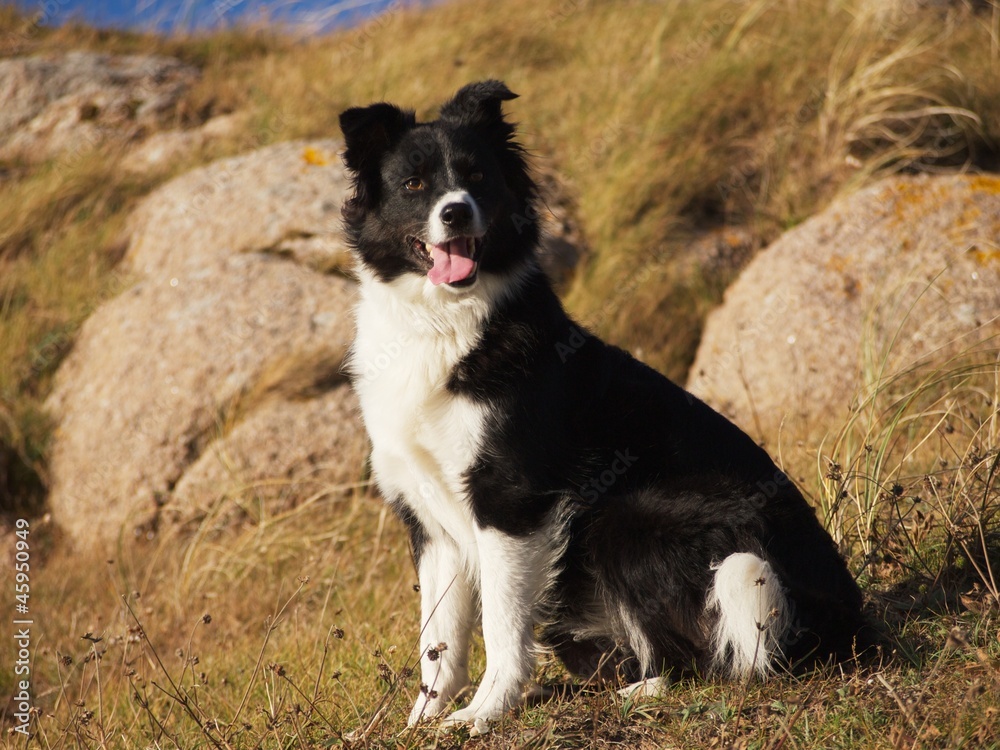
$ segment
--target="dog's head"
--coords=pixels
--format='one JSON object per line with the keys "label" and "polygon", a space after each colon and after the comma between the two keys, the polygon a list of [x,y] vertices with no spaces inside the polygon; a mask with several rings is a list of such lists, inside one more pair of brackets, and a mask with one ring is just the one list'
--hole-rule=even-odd
{"label": "dog's head", "polygon": [[438,120],[418,124],[413,113],[384,102],[344,111],[339,118],[346,145],[344,160],[353,177],[354,192],[343,208],[348,237],[365,267],[386,283],[408,274],[426,278],[430,284],[457,294],[474,287],[480,275],[512,272],[529,258],[539,237],[534,206],[535,187],[528,172],[522,148],[513,140],[514,126],[503,118],[501,103],[517,97],[501,82],[492,80],[466,85],[441,108]]}

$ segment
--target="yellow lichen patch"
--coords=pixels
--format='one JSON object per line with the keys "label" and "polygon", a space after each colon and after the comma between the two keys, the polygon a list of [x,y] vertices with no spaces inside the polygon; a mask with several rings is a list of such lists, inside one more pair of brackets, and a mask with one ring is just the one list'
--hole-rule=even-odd
{"label": "yellow lichen patch", "polygon": [[325,166],[329,163],[325,154],[321,151],[311,146],[309,146],[303,149],[302,157],[305,162],[312,166]]}
{"label": "yellow lichen patch", "polygon": [[1000,248],[996,247],[986,247],[972,246],[967,252],[974,261],[981,265],[985,265],[993,263],[1000,263]]}
{"label": "yellow lichen patch", "polygon": [[915,208],[924,208],[928,197],[926,186],[913,184],[906,182],[901,182],[894,186],[893,192],[895,200],[893,204],[894,215],[893,220],[893,225],[898,226],[902,224],[908,224],[913,218]]}
{"label": "yellow lichen patch", "polygon": [[730,249],[738,249],[747,244],[747,238],[739,233],[731,232],[725,232],[723,235],[723,240]]}
{"label": "yellow lichen patch", "polygon": [[971,179],[970,184],[971,190],[986,192],[992,194],[1000,194],[1000,178],[990,175],[977,175]]}
{"label": "yellow lichen patch", "polygon": [[977,206],[973,204],[966,204],[962,209],[955,221],[956,229],[971,231],[981,231],[979,221],[982,217],[982,210]]}

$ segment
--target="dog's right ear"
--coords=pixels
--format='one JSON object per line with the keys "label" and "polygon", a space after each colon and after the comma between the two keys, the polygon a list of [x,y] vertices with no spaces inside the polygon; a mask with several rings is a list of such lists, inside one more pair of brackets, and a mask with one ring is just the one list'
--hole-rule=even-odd
{"label": "dog's right ear", "polygon": [[415,125],[415,115],[413,111],[406,111],[387,103],[378,103],[365,107],[352,108],[342,112],[339,119],[345,142],[344,160],[347,167],[356,173],[364,171],[366,167],[373,164],[409,129]]}

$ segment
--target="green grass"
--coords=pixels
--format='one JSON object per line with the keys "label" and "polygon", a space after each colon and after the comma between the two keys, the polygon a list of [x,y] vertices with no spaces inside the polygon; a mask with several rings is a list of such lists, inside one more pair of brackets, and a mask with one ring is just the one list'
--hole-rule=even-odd
{"label": "green grass", "polygon": [[[190,128],[219,113],[243,113],[237,133],[157,173],[133,176],[120,169],[124,148],[113,143],[57,161],[0,163],[0,489],[6,514],[32,517],[32,609],[37,622],[32,680],[38,707],[33,745],[48,748],[459,747],[1000,748],[1000,629],[997,461],[1000,436],[997,342],[896,373],[881,368],[887,342],[872,341],[870,377],[849,418],[830,424],[827,442],[802,448],[816,456],[816,470],[802,480],[869,592],[870,613],[899,638],[883,665],[843,674],[837,669],[750,686],[683,680],[660,699],[630,704],[606,688],[574,691],[505,719],[484,739],[403,727],[413,694],[418,602],[403,529],[367,487],[347,497],[336,487],[278,516],[250,490],[239,501],[255,507],[245,528],[220,531],[209,514],[198,528],[167,530],[151,541],[123,540],[113,555],[73,552],[43,512],[49,420],[42,407],[55,371],[88,313],[127,284],[118,267],[127,215],[144,194],[190,166],[276,140],[336,134],[336,115],[343,107],[385,98],[430,114],[449,93],[475,77],[499,76],[523,96],[510,107],[537,165],[557,176],[591,253],[565,297],[570,310],[602,334],[682,381],[707,315],[745,259],[708,267],[689,244],[707,232],[737,227],[755,248],[824,207],[834,195],[896,170],[938,170],[995,162],[1000,140],[1000,64],[996,7],[947,23],[932,9],[877,22],[827,0],[673,2],[471,1],[400,11],[339,36],[298,41],[266,28],[169,39],[81,28],[39,29],[13,11],[0,9],[0,54],[42,53],[73,48],[173,54],[203,70],[171,124]],[[570,683],[559,665],[543,659],[540,681],[561,689]],[[0,695],[13,692],[7,668],[0,670]]]}

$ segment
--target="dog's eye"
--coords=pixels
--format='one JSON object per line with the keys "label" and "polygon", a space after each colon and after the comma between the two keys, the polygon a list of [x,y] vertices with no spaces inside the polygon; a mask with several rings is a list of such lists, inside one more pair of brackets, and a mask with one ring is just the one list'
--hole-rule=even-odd
{"label": "dog's eye", "polygon": [[474,171],[469,174],[469,180],[472,182],[478,182],[482,181],[483,177],[483,173],[480,171]]}
{"label": "dog's eye", "polygon": [[418,191],[423,190],[425,186],[422,180],[417,177],[411,177],[404,182],[403,185],[404,189],[408,191]]}

